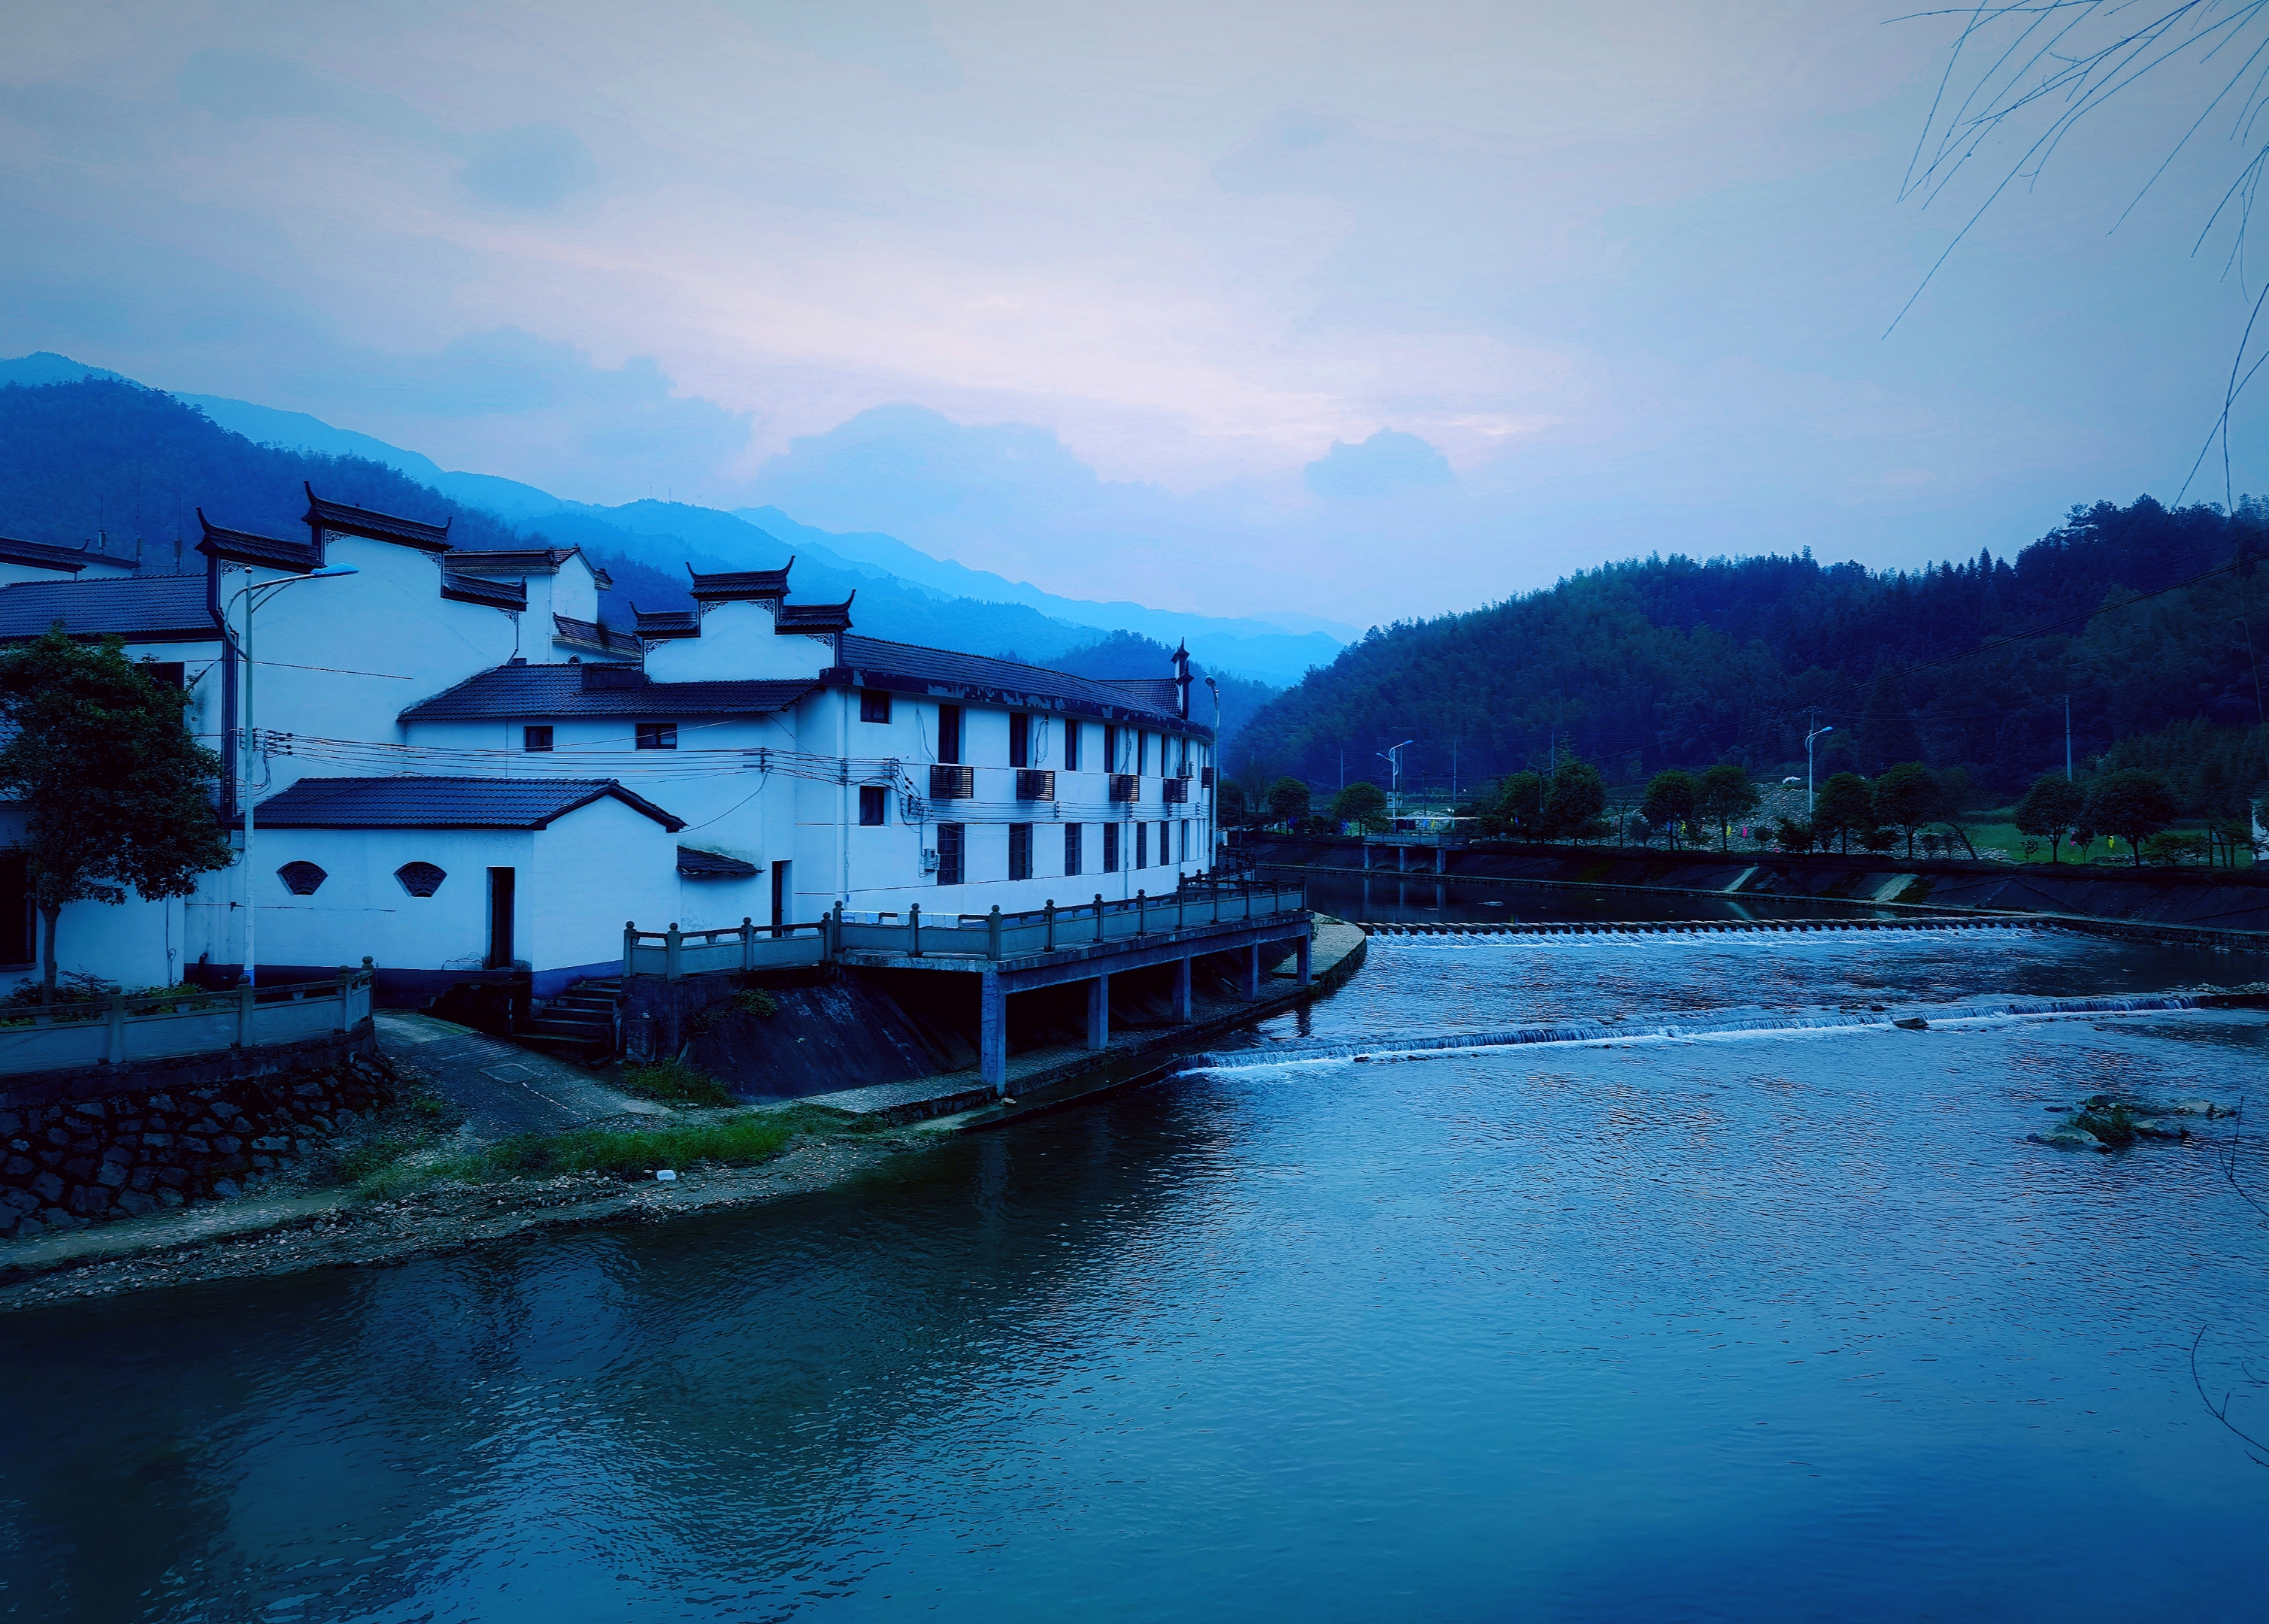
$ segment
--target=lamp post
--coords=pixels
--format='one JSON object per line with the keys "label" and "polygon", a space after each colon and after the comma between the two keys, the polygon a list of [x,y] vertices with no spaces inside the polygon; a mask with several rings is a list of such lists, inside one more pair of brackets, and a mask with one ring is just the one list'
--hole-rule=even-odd
{"label": "lamp post", "polygon": [[1213,742],[1208,751],[1213,767],[1213,786],[1208,797],[1207,814],[1207,873],[1209,876],[1217,870],[1219,864],[1220,830],[1218,820],[1218,804],[1223,772],[1219,754],[1222,708],[1220,691],[1216,679],[1208,675],[1203,680],[1213,698],[1216,720]]}
{"label": "lamp post", "polygon": [[314,571],[252,584],[233,594],[229,607],[232,610],[238,598],[246,599],[241,640],[245,667],[243,690],[242,805],[244,822],[244,978],[246,985],[256,985],[255,922],[256,917],[254,865],[255,823],[252,794],[251,757],[254,740],[254,662],[252,635],[254,612],[264,594],[305,580],[344,577],[358,572],[352,565],[326,565]]}
{"label": "lamp post", "polygon": [[1379,757],[1389,762],[1391,771],[1390,825],[1399,816],[1399,790],[1401,770],[1401,753],[1414,740],[1406,740],[1378,754]]}
{"label": "lamp post", "polygon": [[1807,734],[1805,740],[1807,754],[1807,822],[1814,816],[1814,744],[1817,738],[1833,731],[1833,726],[1818,728]]}

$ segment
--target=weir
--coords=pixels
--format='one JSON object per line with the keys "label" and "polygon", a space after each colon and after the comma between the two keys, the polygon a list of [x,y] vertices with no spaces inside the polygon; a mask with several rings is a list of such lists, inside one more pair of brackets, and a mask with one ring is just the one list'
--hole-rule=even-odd
{"label": "weir", "polygon": [[1932,1024],[2029,1017],[2044,1018],[2195,1009],[2208,1007],[2208,1000],[2198,996],[2154,995],[2068,1000],[2012,1000],[1953,1005],[1909,1007],[1867,1012],[1771,1013],[1747,1015],[1556,1023],[1489,1031],[1386,1037],[1371,1040],[1288,1040],[1259,1049],[1208,1053],[1192,1057],[1188,1070],[1245,1069],[1293,1062],[1347,1060],[1386,1054],[1401,1055],[1652,1038],[1674,1039],[1735,1034],[1890,1028],[1918,1017]]}

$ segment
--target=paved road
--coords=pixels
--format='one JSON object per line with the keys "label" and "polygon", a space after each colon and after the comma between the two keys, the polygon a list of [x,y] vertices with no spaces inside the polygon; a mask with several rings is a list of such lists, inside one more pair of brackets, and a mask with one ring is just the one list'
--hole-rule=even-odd
{"label": "paved road", "polygon": [[454,1023],[418,1014],[381,1010],[373,1017],[380,1049],[393,1061],[413,1066],[425,1074],[442,1095],[465,1113],[474,1130],[487,1139],[522,1133],[557,1133],[626,1116],[668,1115],[664,1107],[617,1092],[580,1068]]}

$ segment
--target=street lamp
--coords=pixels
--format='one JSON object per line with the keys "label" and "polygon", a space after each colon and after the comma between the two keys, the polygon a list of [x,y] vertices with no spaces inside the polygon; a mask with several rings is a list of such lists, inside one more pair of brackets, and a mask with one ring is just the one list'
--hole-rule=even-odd
{"label": "street lamp", "polygon": [[1216,720],[1213,742],[1208,753],[1212,764],[1213,787],[1208,797],[1208,815],[1207,875],[1212,875],[1218,868],[1221,836],[1218,817],[1218,801],[1223,774],[1219,751],[1221,731],[1222,703],[1219,688],[1215,678],[1208,675],[1203,680],[1213,698]]}
{"label": "street lamp", "polygon": [[1377,753],[1380,758],[1389,762],[1391,771],[1390,825],[1399,816],[1399,790],[1401,768],[1401,753],[1413,740],[1406,740],[1385,751]]}
{"label": "street lamp", "polygon": [[256,919],[254,864],[255,823],[252,794],[251,757],[254,741],[254,662],[252,635],[254,610],[265,598],[259,596],[305,580],[349,576],[358,572],[352,565],[327,565],[314,571],[249,585],[231,596],[228,609],[233,610],[237,599],[246,598],[241,642],[245,665],[243,686],[242,808],[244,822],[244,978],[246,985],[256,985],[255,923]]}
{"label": "street lamp", "polygon": [[1814,816],[1814,744],[1816,738],[1834,731],[1833,726],[1818,728],[1807,734],[1805,740],[1807,754],[1807,822]]}

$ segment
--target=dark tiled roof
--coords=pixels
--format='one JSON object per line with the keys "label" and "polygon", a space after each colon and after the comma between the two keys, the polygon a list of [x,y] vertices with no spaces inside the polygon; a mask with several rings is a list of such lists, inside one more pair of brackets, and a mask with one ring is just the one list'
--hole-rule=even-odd
{"label": "dark tiled roof", "polygon": [[29,581],[0,587],[0,640],[36,638],[59,620],[70,635],[86,639],[114,633],[130,642],[217,641],[219,634],[206,608],[206,584],[203,576],[149,576],[107,579]]}
{"label": "dark tiled roof", "polygon": [[209,557],[296,573],[320,569],[324,562],[322,551],[311,542],[297,539],[281,539],[214,526],[198,508],[197,514],[203,533],[196,550]]}
{"label": "dark tiled roof", "polygon": [[440,594],[444,599],[477,604],[517,612],[524,612],[528,605],[526,587],[524,579],[498,580],[444,571]]}
{"label": "dark tiled roof", "polygon": [[[580,548],[543,547],[520,549],[453,549],[445,560],[446,567],[458,573],[487,576],[521,576],[555,573],[567,558],[580,555]],[[611,587],[611,577],[587,558],[586,563],[602,590]]]}
{"label": "dark tiled roof", "polygon": [[466,828],[542,829],[565,814],[604,798],[617,799],[675,832],[684,826],[680,820],[612,780],[553,778],[516,779],[401,776],[381,778],[305,778],[256,805],[255,816],[262,828],[403,829]]}
{"label": "dark tiled roof", "polygon": [[636,617],[636,632],[640,638],[654,640],[700,636],[699,611],[639,611],[633,602],[631,606]]}
{"label": "dark tiled roof", "polygon": [[84,550],[0,537],[0,562],[63,570],[76,573],[91,563],[105,563],[125,569],[138,568],[138,561],[115,557]]}
{"label": "dark tiled roof", "polygon": [[848,632],[839,642],[840,665],[823,674],[826,682],[1078,714],[1151,726],[1168,724],[1175,730],[1208,736],[1210,729],[1179,718],[1170,681],[1162,705],[1153,705],[1143,693],[1129,690],[1144,686],[1090,679],[1005,660],[892,642]]}
{"label": "dark tiled roof", "polygon": [[787,708],[817,685],[809,681],[721,681],[654,683],[637,668],[620,664],[527,664],[495,667],[400,712],[401,722],[588,717],[632,717],[665,720],[691,717],[772,714]]}
{"label": "dark tiled roof", "polygon": [[778,570],[724,572],[701,574],[686,566],[691,579],[691,594],[698,602],[752,601],[761,599],[780,599],[788,591],[788,576],[795,561],[792,556],[787,565]]}
{"label": "dark tiled roof", "polygon": [[850,610],[855,593],[839,605],[780,603],[776,611],[775,631],[781,634],[841,632],[847,631],[852,624]]}
{"label": "dark tiled roof", "polygon": [[318,498],[310,486],[306,486],[309,506],[304,522],[326,531],[407,545],[432,551],[450,551],[447,520],[439,526]]}
{"label": "dark tiled roof", "polygon": [[1144,708],[1172,714],[1179,714],[1180,690],[1175,679],[1169,677],[1132,679],[1098,679],[1103,685],[1124,690]]}
{"label": "dark tiled roof", "polygon": [[753,877],[759,872],[756,865],[743,860],[681,845],[677,849],[676,868],[681,876],[695,879],[722,880],[728,879],[741,880]]}
{"label": "dark tiled roof", "polygon": [[563,616],[554,615],[555,631],[557,639],[580,646],[635,656],[639,652],[640,644],[635,636],[607,627],[601,623],[581,621]]}

